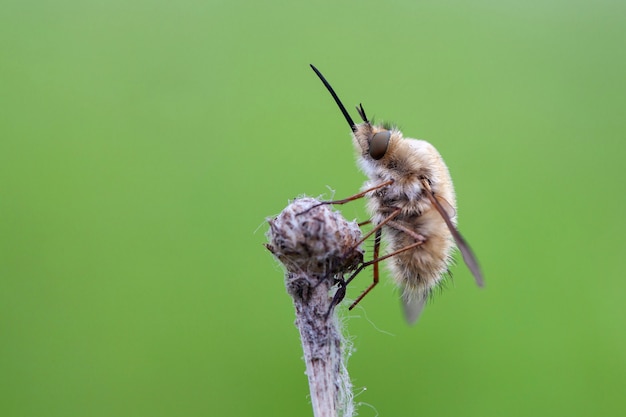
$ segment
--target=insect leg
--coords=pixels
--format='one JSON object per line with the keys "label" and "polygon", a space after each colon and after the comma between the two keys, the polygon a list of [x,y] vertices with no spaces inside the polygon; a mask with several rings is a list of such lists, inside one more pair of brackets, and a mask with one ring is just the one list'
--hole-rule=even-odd
{"label": "insect leg", "polygon": [[391,221],[401,212],[401,208],[396,208],[391,214],[367,233],[355,244],[345,253],[348,254],[357,248],[367,239],[373,234],[378,232],[384,225]]}
{"label": "insect leg", "polygon": [[321,202],[310,207],[306,210],[297,214],[298,215],[302,215],[319,206],[329,204],[339,204],[337,205],[345,204],[352,201],[362,198],[368,193],[375,190],[379,189],[392,184],[395,180],[391,179],[367,189],[367,190],[346,198],[345,199]]}
{"label": "insect leg", "polygon": [[[378,283],[379,275],[378,262],[370,262],[372,261],[360,265],[354,273],[350,276],[348,280],[341,278],[338,283],[338,288],[335,293],[326,316],[328,318],[334,307],[340,303],[344,298],[346,294],[346,290],[348,283],[354,279],[359,272],[363,270],[367,266],[374,264],[374,282],[361,296],[357,302]],[[354,245],[350,249],[346,251],[344,256],[347,256],[373,234],[376,233],[373,259],[377,259],[379,255],[380,242],[381,238],[382,227],[386,224],[390,222],[401,212],[401,208],[396,208],[390,215],[377,225],[364,236]],[[363,223],[366,224],[372,222],[369,220]],[[356,303],[355,303],[349,308],[351,309]]]}
{"label": "insect leg", "polygon": [[[350,305],[349,310],[353,308],[378,284],[379,278],[379,262],[403,252],[414,248],[423,244],[427,238],[392,220],[401,212],[401,208],[396,208],[392,213],[369,232],[347,253],[355,249],[366,239],[374,233],[376,233],[373,259],[360,265],[354,273],[343,283],[341,283],[344,298],[345,294],[345,287],[366,267],[370,265],[374,265],[373,278],[373,283]],[[386,255],[379,257],[380,244],[382,228],[385,224],[389,224],[390,226],[402,231],[414,238],[416,242],[412,244]]]}
{"label": "insect leg", "polygon": [[327,312],[325,319],[327,320],[331,313],[334,308],[345,298],[346,292],[346,281],[342,278],[334,295]]}
{"label": "insect leg", "polygon": [[349,308],[349,310],[353,309],[376,285],[378,282],[378,263],[382,261],[391,257],[419,246],[423,244],[427,240],[423,237],[416,235],[422,238],[418,241],[405,247],[388,254],[381,257],[376,257],[378,250],[375,241],[375,246],[374,250],[375,254],[375,258],[370,261],[364,263],[352,274],[348,280],[346,280],[346,285],[364,268],[370,265],[375,265],[374,270],[374,276],[373,283],[367,288],[364,291],[351,305]]}
{"label": "insect leg", "polygon": [[389,221],[389,226],[397,230],[401,231],[405,233],[417,241],[425,241],[425,237],[417,233],[413,230],[397,222],[392,220],[393,221]]}
{"label": "insect leg", "polygon": [[[373,281],[350,306],[348,310],[352,310],[365,296],[367,294],[378,284],[379,280],[379,262],[375,262],[373,265]],[[379,255],[380,244],[381,236],[382,229],[377,229],[376,233],[374,245],[374,251],[373,255],[374,259],[378,259]],[[353,279],[355,275],[352,275],[347,282],[346,280],[346,285]],[[370,264],[369,262],[366,264]]]}

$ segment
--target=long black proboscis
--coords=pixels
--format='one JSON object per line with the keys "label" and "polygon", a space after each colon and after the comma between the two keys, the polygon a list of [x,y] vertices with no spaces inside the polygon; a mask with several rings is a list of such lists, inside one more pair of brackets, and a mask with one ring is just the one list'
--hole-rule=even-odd
{"label": "long black proboscis", "polygon": [[342,112],[350,127],[352,131],[356,131],[356,126],[354,122],[332,87],[321,73],[314,65],[310,64],[311,67],[326,87],[334,99],[338,106]]}

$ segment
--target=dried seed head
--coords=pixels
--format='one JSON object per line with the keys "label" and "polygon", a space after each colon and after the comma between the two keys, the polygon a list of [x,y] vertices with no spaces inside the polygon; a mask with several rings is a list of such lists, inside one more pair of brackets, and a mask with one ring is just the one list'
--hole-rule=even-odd
{"label": "dried seed head", "polygon": [[270,228],[267,234],[269,242],[266,246],[285,266],[289,272],[294,273],[306,272],[321,277],[325,276],[329,277],[355,269],[363,259],[363,251],[361,247],[353,249],[362,237],[360,229],[356,222],[349,222],[338,212],[332,210],[326,203],[313,208],[319,201],[312,198],[299,198],[288,205],[276,218],[268,220]]}

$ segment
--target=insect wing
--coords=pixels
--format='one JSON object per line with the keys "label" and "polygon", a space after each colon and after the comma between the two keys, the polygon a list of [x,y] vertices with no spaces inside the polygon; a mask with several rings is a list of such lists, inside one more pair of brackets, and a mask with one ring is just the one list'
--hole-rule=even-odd
{"label": "insect wing", "polygon": [[465,240],[450,219],[447,212],[440,202],[435,196],[430,189],[430,187],[423,187],[426,193],[433,204],[442,217],[449,229],[462,255],[464,261],[474,276],[477,284],[480,288],[484,286],[484,279],[476,258],[471,249]]}
{"label": "insect wing", "polygon": [[407,295],[406,293],[402,295],[402,300],[403,310],[406,321],[410,324],[414,324],[417,320],[421,314],[421,313],[426,303],[426,295],[414,297],[416,296]]}
{"label": "insect wing", "polygon": [[450,219],[454,218],[456,215],[456,211],[452,205],[449,202],[439,195],[435,196],[435,197],[442,207]]}

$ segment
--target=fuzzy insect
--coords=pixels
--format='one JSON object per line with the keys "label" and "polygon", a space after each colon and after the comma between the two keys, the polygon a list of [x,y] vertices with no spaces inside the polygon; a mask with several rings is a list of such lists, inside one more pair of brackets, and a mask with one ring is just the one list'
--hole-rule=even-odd
{"label": "fuzzy insect", "polygon": [[[364,268],[373,264],[374,272],[373,282],[350,307],[351,310],[379,282],[378,262],[389,258],[388,264],[395,282],[402,290],[402,299],[406,320],[411,324],[417,320],[431,291],[440,283],[452,260],[451,253],[456,245],[479,286],[483,286],[483,277],[475,257],[469,246],[456,228],[456,198],[449,170],[435,147],[426,141],[402,137],[402,132],[397,129],[371,124],[361,104],[356,109],[363,122],[356,125],[331,86],[318,69],[311,65],[336,102],[352,130],[353,143],[358,153],[358,164],[369,179],[364,184],[360,193],[346,199],[326,202],[322,204],[343,204],[365,196],[368,201],[368,208],[374,228],[364,236],[363,241],[375,233],[374,250],[374,260],[364,263],[346,280],[341,282],[335,298],[335,303],[339,303],[345,294],[345,287]],[[385,240],[390,254],[379,257],[381,234]]]}

